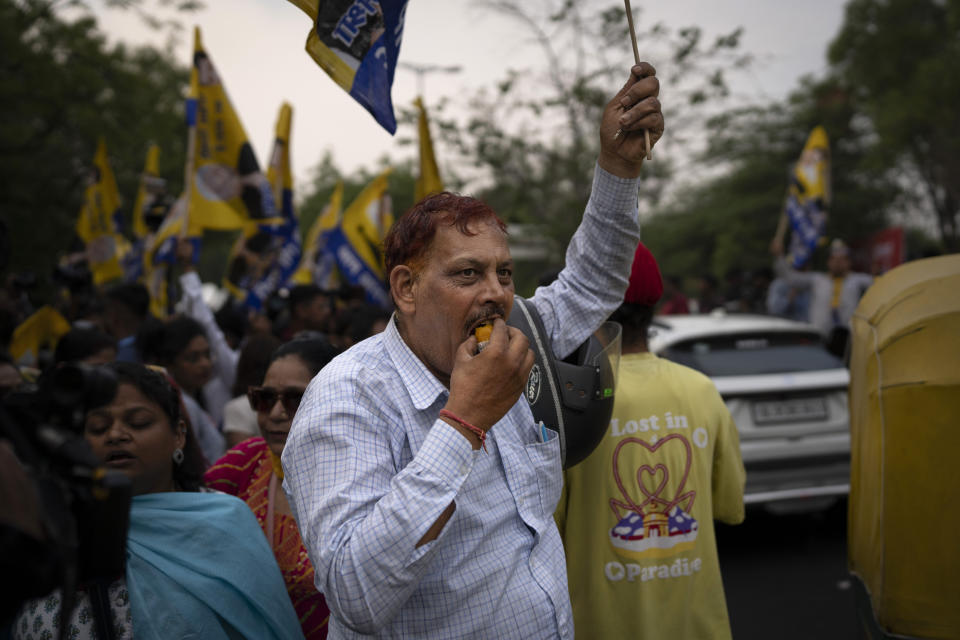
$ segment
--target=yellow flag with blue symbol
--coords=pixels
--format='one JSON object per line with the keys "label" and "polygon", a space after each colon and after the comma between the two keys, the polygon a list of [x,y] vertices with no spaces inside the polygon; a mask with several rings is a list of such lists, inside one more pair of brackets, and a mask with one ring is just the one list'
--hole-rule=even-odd
{"label": "yellow flag with blue symbol", "polygon": [[792,231],[789,250],[790,260],[794,268],[799,268],[805,265],[810,259],[824,233],[831,196],[830,185],[830,156],[829,139],[823,126],[817,126],[810,133],[800,157],[791,174],[785,210]]}
{"label": "yellow flag with blue symbol", "polygon": [[325,233],[326,241],[325,249],[333,255],[340,273],[346,282],[363,288],[370,303],[386,308],[390,307],[391,301],[386,284],[382,248],[382,242],[393,222],[389,196],[387,192],[388,179],[391,169],[387,169],[368,184],[346,210],[339,225]]}
{"label": "yellow flag with blue symbol", "polygon": [[150,144],[147,151],[144,168],[141,177],[133,210],[132,229],[134,237],[139,239],[147,236],[150,231],[146,221],[148,213],[158,196],[162,195],[165,189],[165,181],[159,176],[159,146],[155,144]]}
{"label": "yellow flag with blue symbol", "polygon": [[306,50],[319,66],[342,88],[358,102],[392,135],[396,130],[396,121],[392,103],[391,92],[402,37],[407,0],[289,0],[311,17],[313,24],[307,39]]}
{"label": "yellow flag with blue symbol", "polygon": [[243,302],[248,308],[259,311],[269,296],[280,287],[285,286],[298,267],[301,257],[301,248],[299,226],[293,203],[293,183],[290,158],[290,145],[292,114],[292,107],[285,102],[280,108],[275,129],[274,143],[267,174],[267,180],[271,188],[273,201],[280,204],[280,209],[274,217],[248,222],[244,236],[235,246],[224,285],[234,297]]}
{"label": "yellow flag with blue symbol", "polygon": [[418,176],[415,183],[415,201],[418,202],[425,197],[432,194],[442,192],[444,188],[439,172],[429,127],[428,117],[421,97],[417,97],[414,103],[418,112],[419,154],[420,167]]}
{"label": "yellow flag with blue symbol", "polygon": [[277,213],[272,189],[258,162],[238,115],[229,98],[219,75],[209,55],[203,47],[200,30],[196,27],[190,92],[187,102],[187,121],[190,128],[192,157],[187,159],[191,165],[189,174],[189,236],[199,236],[203,229],[229,230],[244,228],[248,223],[274,217]]}
{"label": "yellow flag with blue symbol", "polygon": [[[144,283],[150,295],[150,312],[159,319],[167,316],[171,307],[168,292],[168,281],[170,270],[176,262],[176,249],[178,240],[182,235],[186,226],[187,202],[185,197],[181,196],[172,206],[157,231],[147,238],[144,253]],[[194,244],[194,256],[199,254],[200,237],[189,238]]]}
{"label": "yellow flag with blue symbol", "polygon": [[120,209],[121,201],[114,174],[108,159],[105,141],[101,138],[98,143],[93,162],[88,174],[83,204],[75,226],[76,234],[86,245],[86,253],[94,283],[99,285],[124,276],[121,260],[128,244],[122,235],[122,219]]}
{"label": "yellow flag with blue symbol", "polygon": [[311,226],[306,238],[300,264],[291,281],[297,284],[316,284],[322,288],[328,290],[334,289],[339,285],[337,271],[334,256],[326,248],[326,233],[338,226],[342,215],[342,205],[344,185],[340,180],[336,185],[327,206],[316,219]]}

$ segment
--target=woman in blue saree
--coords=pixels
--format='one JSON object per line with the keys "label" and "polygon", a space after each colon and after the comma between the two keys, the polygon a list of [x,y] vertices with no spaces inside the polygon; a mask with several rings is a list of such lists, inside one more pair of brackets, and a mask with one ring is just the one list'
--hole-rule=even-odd
{"label": "woman in blue saree", "polygon": [[[243,501],[229,495],[202,491],[202,456],[184,420],[178,392],[163,373],[137,364],[117,363],[110,365],[118,380],[116,396],[106,405],[87,411],[83,436],[106,467],[124,472],[130,478],[133,491],[124,576],[119,576],[106,588],[114,637],[153,640],[172,638],[220,639],[249,638],[280,639],[303,638],[299,623],[290,601],[278,566],[252,512]],[[58,637],[61,593],[57,592],[28,603],[20,611],[12,629],[14,639]],[[88,593],[81,590],[68,621],[68,638],[99,638]]]}

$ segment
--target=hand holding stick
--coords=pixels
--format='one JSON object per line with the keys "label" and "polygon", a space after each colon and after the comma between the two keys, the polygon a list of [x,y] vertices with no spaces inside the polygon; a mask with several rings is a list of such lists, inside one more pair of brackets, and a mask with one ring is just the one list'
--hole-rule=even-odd
{"label": "hand holding stick", "polygon": [[[636,65],[640,65],[640,59],[630,3],[630,0],[624,0],[625,7]],[[644,129],[644,138],[646,149],[646,160],[652,160],[652,154],[651,143],[648,129]],[[615,140],[623,133],[621,128],[614,136]]]}

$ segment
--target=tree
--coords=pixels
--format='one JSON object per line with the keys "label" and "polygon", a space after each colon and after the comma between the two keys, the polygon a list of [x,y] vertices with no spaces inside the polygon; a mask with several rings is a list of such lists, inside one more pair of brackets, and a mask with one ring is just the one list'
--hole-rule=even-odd
{"label": "tree", "polygon": [[645,226],[645,238],[666,273],[696,275],[760,269],[770,265],[769,247],[783,206],[790,173],[809,133],[815,125],[825,126],[831,141],[831,174],[833,199],[825,235],[851,240],[881,229],[886,223],[886,207],[897,191],[884,174],[866,161],[868,149],[858,128],[860,120],[851,98],[831,79],[816,81],[808,78],[784,102],[736,109],[710,119],[710,142],[703,159],[705,168],[720,164],[722,174],[685,192],[677,200],[662,208]]}
{"label": "tree", "polygon": [[863,116],[865,133],[870,136],[869,161],[902,185],[901,193],[915,206],[924,207],[934,214],[944,246],[948,251],[960,251],[960,122],[956,110],[960,95],[960,0],[851,0],[847,6],[845,20],[829,49],[831,67],[856,108]]}
{"label": "tree", "polygon": [[[442,102],[431,113],[437,137],[445,143],[444,154],[453,149],[456,159],[443,163],[445,181],[469,185],[510,222],[538,223],[552,241],[554,265],[561,264],[565,245],[579,223],[583,207],[589,195],[594,164],[600,145],[595,131],[603,107],[624,82],[633,59],[623,4],[611,4],[604,9],[570,0],[553,0],[536,4],[510,0],[481,1],[480,6],[513,19],[525,29],[545,60],[543,69],[511,69],[495,88],[482,88],[469,98],[465,119],[444,119]],[[673,31],[659,23],[638,34],[646,57],[669,68],[670,102],[665,106],[667,129],[664,145],[689,143],[691,129],[685,121],[712,108],[728,94],[724,72],[749,63],[749,57],[738,54],[739,30],[705,44],[702,30],[692,27]],[[647,165],[641,194],[644,206],[654,205],[674,169],[666,153]]]}
{"label": "tree", "polygon": [[108,152],[129,217],[148,143],[155,140],[161,147],[161,175],[167,179],[170,193],[177,193],[182,182],[185,147],[183,95],[188,79],[187,69],[174,62],[169,54],[150,48],[109,47],[91,15],[69,20],[59,17],[54,3],[37,0],[0,0],[0,176],[0,205],[11,236],[11,269],[49,273],[58,253],[68,249],[84,191],[83,178],[100,136],[106,137]]}

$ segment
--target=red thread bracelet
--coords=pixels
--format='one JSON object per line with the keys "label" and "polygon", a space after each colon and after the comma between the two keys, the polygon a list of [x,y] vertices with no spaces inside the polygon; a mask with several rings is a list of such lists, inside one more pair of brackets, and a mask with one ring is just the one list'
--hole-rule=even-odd
{"label": "red thread bracelet", "polygon": [[475,434],[478,438],[485,453],[487,450],[485,444],[486,432],[482,429],[460,418],[451,412],[443,408],[439,413],[439,416],[450,419]]}

